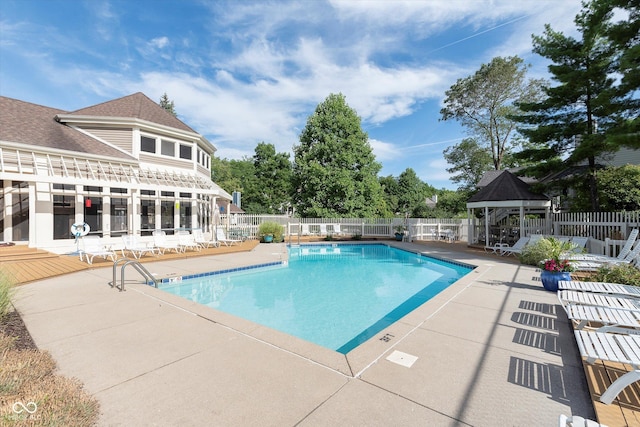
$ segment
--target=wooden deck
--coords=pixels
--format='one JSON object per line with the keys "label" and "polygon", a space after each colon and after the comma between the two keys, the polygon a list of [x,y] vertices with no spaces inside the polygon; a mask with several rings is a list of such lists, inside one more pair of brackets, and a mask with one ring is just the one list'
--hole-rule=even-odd
{"label": "wooden deck", "polygon": [[[14,284],[19,285],[34,281],[93,268],[100,268],[113,265],[110,259],[104,260],[96,256],[91,265],[86,262],[80,260],[78,255],[60,255],[37,249],[30,248],[24,245],[0,246],[0,273],[5,274]],[[218,248],[206,248],[200,251],[187,251],[183,253],[166,253],[162,255],[147,255],[138,260],[143,263],[201,256],[237,252],[251,251],[259,242],[255,240],[248,240],[239,245],[227,246],[222,246]]]}

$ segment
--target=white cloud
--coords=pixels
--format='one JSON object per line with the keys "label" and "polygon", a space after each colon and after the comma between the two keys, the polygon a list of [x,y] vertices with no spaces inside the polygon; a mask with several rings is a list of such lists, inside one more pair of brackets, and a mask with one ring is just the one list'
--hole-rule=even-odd
{"label": "white cloud", "polygon": [[149,45],[153,47],[158,49],[162,49],[166,47],[169,43],[169,38],[165,36],[160,37],[154,38],[149,41]]}
{"label": "white cloud", "polygon": [[382,162],[396,158],[397,158],[398,154],[398,150],[397,146],[391,143],[385,142],[379,140],[373,139],[369,139],[370,144],[376,157],[376,160]]}

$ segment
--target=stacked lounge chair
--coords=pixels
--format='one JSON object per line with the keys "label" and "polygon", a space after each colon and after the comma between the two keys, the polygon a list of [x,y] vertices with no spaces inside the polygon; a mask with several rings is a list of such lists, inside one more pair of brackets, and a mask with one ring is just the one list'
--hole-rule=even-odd
{"label": "stacked lounge chair", "polygon": [[[576,325],[574,332],[579,352],[588,364],[592,364],[598,361],[628,364],[634,369],[622,375],[611,384],[599,398],[602,403],[611,404],[621,391],[633,383],[640,380],[640,294],[635,287],[621,284],[597,282],[559,281],[558,297],[568,316]],[[598,325],[596,329],[586,327],[586,325]]]}
{"label": "stacked lounge chair", "polygon": [[639,233],[639,229],[633,229],[617,257],[611,257],[603,255],[589,254],[574,255],[570,257],[577,269],[584,271],[593,271],[607,264],[635,263],[636,265],[640,264],[639,258],[640,256],[640,243],[637,239]]}

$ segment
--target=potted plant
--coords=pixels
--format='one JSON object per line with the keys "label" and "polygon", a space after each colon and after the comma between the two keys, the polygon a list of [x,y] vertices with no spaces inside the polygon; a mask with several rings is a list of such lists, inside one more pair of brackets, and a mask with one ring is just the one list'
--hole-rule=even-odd
{"label": "potted plant", "polygon": [[574,268],[567,256],[574,246],[568,241],[563,241],[553,238],[548,238],[548,251],[546,254],[547,258],[540,262],[542,270],[541,275],[541,280],[545,289],[556,292],[558,289],[558,282],[562,280],[566,281],[571,280],[571,272]]}
{"label": "potted plant", "polygon": [[394,229],[395,233],[395,237],[397,241],[402,241],[407,230],[406,226],[403,224],[399,224],[401,225],[397,225]]}
{"label": "potted plant", "polygon": [[258,234],[260,241],[266,243],[277,242],[281,242],[283,239],[283,226],[275,222],[264,222],[259,225],[258,230]]}

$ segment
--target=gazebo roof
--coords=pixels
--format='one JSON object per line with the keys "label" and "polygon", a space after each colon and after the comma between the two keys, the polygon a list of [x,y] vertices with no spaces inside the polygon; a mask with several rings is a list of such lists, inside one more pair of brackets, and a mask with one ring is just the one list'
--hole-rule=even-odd
{"label": "gazebo roof", "polygon": [[504,170],[485,187],[472,196],[467,202],[467,208],[490,207],[543,207],[550,206],[550,201],[547,196],[540,194],[534,193],[530,190],[529,185],[507,170]]}

